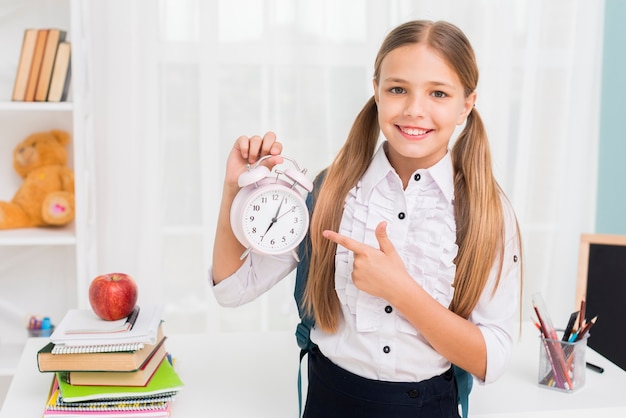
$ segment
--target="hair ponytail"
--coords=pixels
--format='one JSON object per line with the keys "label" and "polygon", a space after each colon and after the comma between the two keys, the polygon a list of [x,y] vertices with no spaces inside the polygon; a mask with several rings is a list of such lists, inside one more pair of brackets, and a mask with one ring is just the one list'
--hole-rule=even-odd
{"label": "hair ponytail", "polygon": [[454,170],[455,212],[457,231],[457,243],[459,251],[455,260],[456,272],[454,283],[455,290],[450,309],[462,317],[467,318],[477,303],[488,278],[494,262],[499,258],[500,270],[502,265],[504,223],[500,189],[493,176],[490,150],[486,132],[481,118],[475,107],[468,116],[465,127],[452,148],[452,157]]}
{"label": "hair ponytail", "polygon": [[338,230],[343,213],[344,203],[349,190],[353,188],[365,172],[371,161],[375,151],[380,131],[378,120],[377,107],[373,96],[371,97],[356,118],[346,141],[328,170],[321,188],[315,192],[319,194],[311,220],[310,233],[312,246],[315,250],[311,252],[309,275],[304,295],[304,307],[309,313],[313,313],[317,326],[332,332],[337,329],[339,314],[339,303],[334,285],[336,244],[322,237],[323,230]]}

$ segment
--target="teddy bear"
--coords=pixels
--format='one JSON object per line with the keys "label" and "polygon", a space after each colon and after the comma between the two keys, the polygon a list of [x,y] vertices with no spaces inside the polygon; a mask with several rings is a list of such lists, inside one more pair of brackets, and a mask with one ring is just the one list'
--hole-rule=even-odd
{"label": "teddy bear", "polygon": [[70,134],[62,129],[32,133],[16,146],[13,153],[13,167],[23,180],[21,185],[14,195],[11,201],[0,201],[0,229],[7,229],[66,225],[74,219],[74,173],[67,165],[67,152],[66,147],[70,140]]}

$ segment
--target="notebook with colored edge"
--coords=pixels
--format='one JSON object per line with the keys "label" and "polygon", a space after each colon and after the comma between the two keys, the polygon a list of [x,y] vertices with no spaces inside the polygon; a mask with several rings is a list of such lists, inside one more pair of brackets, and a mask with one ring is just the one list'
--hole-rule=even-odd
{"label": "notebook with colored edge", "polygon": [[64,402],[79,402],[93,400],[140,398],[165,394],[176,393],[182,389],[184,385],[180,378],[169,361],[162,361],[147,385],[143,386],[95,386],[73,385],[69,384],[67,378],[67,373],[63,372],[57,372],[58,383],[61,397]]}
{"label": "notebook with colored edge", "polygon": [[170,403],[174,398],[170,396],[151,398],[135,398],[130,400],[102,401],[93,401],[69,403],[63,402],[60,397],[60,393],[57,376],[55,375],[49,396],[44,409],[43,418],[75,418],[85,416],[95,416],[104,418],[139,417],[170,417]]}

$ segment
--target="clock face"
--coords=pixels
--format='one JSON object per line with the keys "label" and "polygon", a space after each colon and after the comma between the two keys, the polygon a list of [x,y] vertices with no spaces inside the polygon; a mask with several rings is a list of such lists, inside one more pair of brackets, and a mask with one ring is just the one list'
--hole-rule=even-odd
{"label": "clock face", "polygon": [[302,240],[307,233],[308,225],[308,211],[303,200],[297,192],[285,187],[278,188],[264,188],[251,195],[244,206],[242,214],[242,224],[243,234],[252,247],[258,251],[270,254],[281,254],[293,250]]}

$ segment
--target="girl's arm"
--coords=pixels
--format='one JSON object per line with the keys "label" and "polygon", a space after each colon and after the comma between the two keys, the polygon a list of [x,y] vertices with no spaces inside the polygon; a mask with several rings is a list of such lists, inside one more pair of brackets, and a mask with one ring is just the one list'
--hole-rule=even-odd
{"label": "girl's arm", "polygon": [[263,137],[257,136],[248,137],[243,135],[237,139],[228,157],[222,195],[222,199],[219,212],[214,244],[212,265],[213,281],[217,284],[235,272],[244,262],[239,258],[245,249],[239,242],[235,236],[230,225],[230,209],[233,201],[239,190],[238,181],[239,175],[245,171],[248,164],[253,164],[261,158],[267,155],[276,156],[263,162],[267,162],[269,168],[282,162],[280,155],[282,151],[282,144],[276,141],[276,135],[272,132],[268,132]]}
{"label": "girl's arm", "polygon": [[421,334],[425,337],[435,350],[454,364],[464,369],[484,381],[487,373],[487,349],[483,335],[478,326],[452,312],[433,298],[409,276],[402,280],[398,280],[398,288],[390,297],[389,302],[398,309]]}

